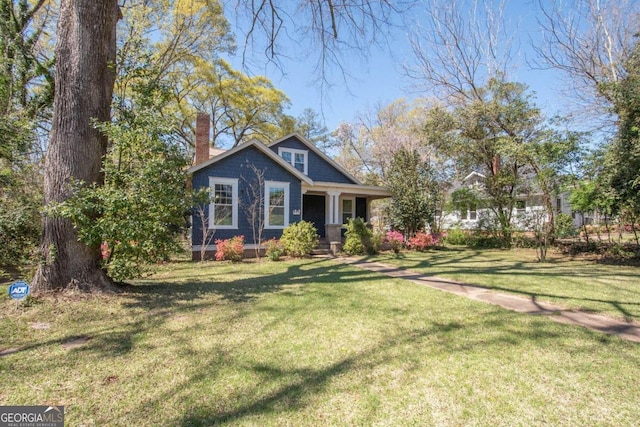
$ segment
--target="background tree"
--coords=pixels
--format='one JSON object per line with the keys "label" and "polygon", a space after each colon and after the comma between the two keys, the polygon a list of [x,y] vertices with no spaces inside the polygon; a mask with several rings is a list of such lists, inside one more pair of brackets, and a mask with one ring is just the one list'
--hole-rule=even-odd
{"label": "background tree", "polygon": [[409,36],[413,54],[413,64],[409,63],[405,67],[405,73],[414,83],[417,89],[433,94],[447,105],[463,104],[469,101],[480,100],[484,97],[482,89],[491,79],[507,77],[512,63],[512,42],[513,38],[505,24],[503,16],[506,3],[502,0],[479,1],[475,0],[438,0],[425,3],[425,12],[427,17],[421,26],[414,25]]}
{"label": "background tree", "polygon": [[503,18],[504,1],[481,2],[460,0],[451,2],[432,2],[426,6],[427,18],[425,25],[416,29],[411,36],[414,64],[405,68],[407,76],[414,80],[417,87],[435,94],[443,103],[430,113],[432,118],[428,123],[436,123],[435,132],[426,140],[435,142],[440,150],[456,160],[460,178],[475,169],[485,175],[485,196],[491,209],[498,220],[503,238],[509,243],[511,234],[511,218],[525,162],[516,146],[529,138],[534,127],[531,122],[538,113],[528,102],[523,85],[509,81],[507,76],[512,63],[511,39]]}
{"label": "background tree", "polygon": [[42,175],[39,163],[42,153],[38,132],[39,128],[46,128],[46,121],[50,115],[53,92],[51,73],[51,52],[47,51],[46,36],[50,20],[51,8],[47,1],[38,2],[1,0],[0,5],[0,270],[15,272],[20,269],[27,269],[31,264],[34,250],[40,238],[41,228],[39,210],[42,204]]}
{"label": "background tree", "polygon": [[532,193],[541,193],[546,220],[542,221],[537,213],[532,224],[538,234],[545,233],[544,239],[539,239],[539,243],[551,243],[555,240],[556,208],[554,204],[554,197],[561,193],[566,184],[567,180],[572,178],[569,168],[582,150],[581,134],[574,132],[568,132],[564,133],[544,127],[538,129],[536,137],[531,139],[522,148],[523,156],[533,172],[532,186]]}
{"label": "background tree", "polygon": [[261,76],[250,77],[234,69],[226,61],[220,60],[215,63],[197,62],[197,75],[200,83],[184,101],[181,106],[184,118],[190,113],[192,118],[197,110],[209,112],[213,126],[213,144],[217,147],[231,148],[253,137],[266,142],[282,135],[282,127],[286,126],[287,116],[283,113],[290,101],[283,92],[275,88],[269,79]]}
{"label": "background tree", "polygon": [[422,159],[417,151],[410,151],[404,148],[397,151],[390,166],[386,180],[388,189],[392,195],[391,216],[394,227],[402,231],[406,237],[411,237],[419,231],[424,230],[426,225],[433,223],[437,204],[437,185],[435,181],[433,172],[428,162]]}
{"label": "background tree", "polygon": [[27,117],[33,118],[46,116],[53,100],[53,84],[51,52],[47,51],[45,34],[48,29],[50,18],[53,14],[51,5],[46,0],[39,0],[34,2],[25,0],[0,0],[0,9],[0,83],[4,88],[4,94],[0,106],[0,111],[7,112],[17,109],[22,110]]}
{"label": "background tree", "polygon": [[616,195],[615,212],[623,215],[634,228],[640,217],[640,41],[624,64],[625,76],[618,82],[602,89],[610,94],[614,107],[614,111],[619,118],[617,135],[608,149],[607,162],[610,171],[609,176],[609,182]]}
{"label": "background tree", "polygon": [[[184,151],[192,155],[194,129],[193,120],[200,105],[194,105],[192,96],[207,85],[201,76],[207,70],[199,70],[199,64],[217,64],[220,60],[220,55],[233,52],[235,45],[229,24],[223,14],[221,5],[217,1],[182,0],[173,2],[160,1],[124,3],[122,19],[118,25],[117,78],[115,83],[114,104],[117,108],[123,107],[130,102],[132,90],[140,79],[147,81],[151,78],[171,89],[172,96],[163,107],[162,113],[163,117],[179,120],[181,124],[175,130]],[[148,74],[153,70],[154,76]]]}
{"label": "background tree", "polygon": [[[639,188],[638,183],[638,114],[638,41],[637,36],[640,31],[640,4],[633,1],[600,1],[590,0],[565,4],[553,1],[549,7],[542,7],[544,16],[540,23],[545,37],[545,43],[534,46],[540,58],[539,65],[553,68],[563,71],[570,82],[575,97],[591,108],[579,107],[588,114],[590,125],[604,123],[607,131],[615,129],[615,137],[611,131],[604,134],[604,143],[606,147],[605,168],[602,175],[597,177],[599,182],[598,186],[607,197],[599,204],[601,209],[625,217],[632,225],[637,221],[639,209],[637,196]],[[577,197],[582,201],[590,200],[580,188]],[[609,182],[603,187],[602,179]],[[582,189],[590,188],[585,184]]]}
{"label": "background tree", "polygon": [[417,151],[424,157],[435,158],[435,154],[426,143],[424,131],[425,114],[428,109],[428,101],[421,99],[410,102],[404,99],[399,99],[387,105],[380,105],[370,112],[365,114],[361,114],[357,123],[351,124],[341,124],[334,134],[339,145],[340,150],[337,161],[348,170],[365,182],[371,184],[380,184],[385,182],[387,173],[395,153],[400,150]]}
{"label": "background tree", "polygon": [[332,137],[327,128],[322,122],[320,115],[311,108],[305,108],[301,114],[296,118],[296,131],[298,132],[322,151],[326,154],[330,154],[333,149],[337,148],[338,144],[336,140]]}
{"label": "background tree", "polygon": [[537,128],[540,118],[539,111],[529,103],[529,98],[526,94],[524,85],[492,79],[487,86],[475,89],[480,98],[453,109],[450,118],[443,121],[450,123],[452,136],[448,145],[440,148],[456,159],[461,177],[474,170],[484,174],[483,196],[488,207],[499,224],[501,236],[506,244],[510,244],[512,228],[512,218],[518,196],[524,194],[529,183],[525,178],[528,166],[527,159],[524,153],[525,147],[537,138]]}

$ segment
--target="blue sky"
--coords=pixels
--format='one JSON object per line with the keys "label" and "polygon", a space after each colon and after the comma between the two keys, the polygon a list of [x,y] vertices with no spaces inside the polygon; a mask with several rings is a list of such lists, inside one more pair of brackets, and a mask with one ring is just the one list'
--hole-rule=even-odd
{"label": "blue sky", "polygon": [[[329,130],[333,130],[341,121],[354,122],[359,114],[363,114],[379,105],[386,105],[400,98],[410,98],[430,95],[425,93],[416,92],[411,83],[403,74],[402,65],[412,62],[412,54],[407,35],[409,28],[397,28],[392,35],[393,39],[389,49],[380,49],[372,50],[367,62],[354,58],[345,65],[346,70],[353,76],[345,82],[334,74],[330,82],[334,86],[321,94],[321,89],[313,80],[313,62],[290,59],[282,59],[284,72],[269,64],[257,52],[252,59],[253,64],[263,63],[262,67],[254,66],[249,70],[254,74],[263,74],[270,78],[275,86],[287,94],[291,101],[291,107],[287,113],[297,117],[306,108],[310,108],[322,114]],[[514,33],[516,55],[514,59],[515,68],[508,77],[512,80],[527,84],[531,90],[536,92],[536,103],[549,115],[564,112],[566,98],[559,94],[565,80],[555,71],[530,70],[525,59],[531,59],[533,55],[529,39],[537,37],[538,31],[535,13],[535,7],[530,0],[511,2],[507,7],[506,16]]]}

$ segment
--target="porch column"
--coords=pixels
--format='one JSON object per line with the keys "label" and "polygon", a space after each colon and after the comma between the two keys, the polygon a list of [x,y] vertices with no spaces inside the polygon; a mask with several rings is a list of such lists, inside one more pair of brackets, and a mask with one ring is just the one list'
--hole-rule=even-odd
{"label": "porch column", "polygon": [[340,214],[339,197],[341,193],[338,191],[329,191],[327,193],[329,201],[329,209],[326,227],[326,237],[329,242],[334,242],[336,243],[341,242],[341,228],[342,226],[340,218]]}
{"label": "porch column", "polygon": [[336,191],[330,191],[326,194],[328,194],[329,202],[329,217],[327,223],[330,224],[341,224],[340,219],[340,212],[339,197],[342,192]]}

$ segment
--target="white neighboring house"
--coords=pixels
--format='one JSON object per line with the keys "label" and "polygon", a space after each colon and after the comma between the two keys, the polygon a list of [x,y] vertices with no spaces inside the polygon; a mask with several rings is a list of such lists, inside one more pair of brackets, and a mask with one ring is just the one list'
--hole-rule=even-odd
{"label": "white neighboring house", "polygon": [[[474,229],[478,228],[481,219],[490,217],[494,214],[490,208],[480,208],[473,206],[469,206],[466,211],[453,211],[444,213],[441,222],[443,229],[447,229],[457,227],[464,229]],[[512,219],[513,224],[519,229],[524,229],[525,225],[522,218],[535,212],[544,212],[545,208],[543,202],[543,194],[529,193],[517,197],[516,205],[513,212]],[[583,215],[572,210],[569,200],[569,193],[564,192],[557,195],[555,201],[555,212],[571,215],[573,219],[574,226],[579,227],[585,224],[598,223],[599,219],[598,214],[590,213]],[[485,175],[477,172],[472,172],[464,178],[459,185],[454,186],[453,190],[465,187],[476,191],[482,194],[484,187]]]}

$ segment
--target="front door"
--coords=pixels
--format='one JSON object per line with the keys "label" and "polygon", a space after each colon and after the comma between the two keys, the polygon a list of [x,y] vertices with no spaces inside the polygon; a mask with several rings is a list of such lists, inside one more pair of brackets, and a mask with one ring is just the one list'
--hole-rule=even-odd
{"label": "front door", "polygon": [[302,217],[304,221],[313,223],[317,230],[318,235],[322,238],[325,238],[325,225],[326,221],[325,212],[325,195],[309,195],[305,194],[303,197],[303,213]]}

